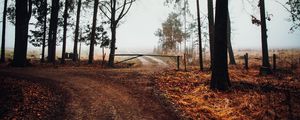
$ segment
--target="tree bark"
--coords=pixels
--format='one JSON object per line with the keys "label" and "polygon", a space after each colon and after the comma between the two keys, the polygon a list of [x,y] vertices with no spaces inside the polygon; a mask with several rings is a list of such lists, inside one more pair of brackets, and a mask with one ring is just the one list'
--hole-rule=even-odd
{"label": "tree bark", "polygon": [[227,40],[228,44],[227,42],[228,47],[227,45],[228,49],[229,59],[229,64],[234,65],[236,65],[236,63],[233,50],[231,42],[231,22],[229,12],[228,10],[228,17],[227,32]]}
{"label": "tree bark", "polygon": [[228,72],[227,53],[227,30],[228,4],[228,0],[216,0],[216,16],[215,33],[214,50],[213,54],[214,56],[212,70],[211,84],[210,84],[212,89],[224,90],[228,90],[230,86],[230,82]]}
{"label": "tree bark", "polygon": [[267,35],[266,21],[265,12],[265,5],[264,0],[260,0],[259,3],[260,8],[261,22],[261,32],[262,48],[262,66],[260,70],[260,74],[271,74],[271,70],[269,60],[268,50]]}
{"label": "tree bark", "polygon": [[51,16],[49,32],[48,47],[48,62],[51,63],[55,64],[56,56],[56,43],[57,35],[56,37],[57,31],[58,20],[59,4],[59,0],[52,0]]}
{"label": "tree bark", "polygon": [[66,46],[67,29],[68,12],[69,2],[68,0],[65,0],[65,8],[63,16],[64,20],[63,33],[63,38],[62,53],[61,60],[61,64],[65,64],[65,60]]}
{"label": "tree bark", "polygon": [[113,67],[114,65],[114,57],[116,46],[116,27],[115,23],[112,23],[111,28],[112,37],[111,42],[109,60],[109,66]]}
{"label": "tree bark", "polygon": [[3,13],[2,28],[2,35],[1,50],[1,58],[0,62],[3,63],[5,63],[5,43],[6,39],[5,41],[6,29],[6,22],[7,8],[7,1],[9,0],[5,0],[4,3]]}
{"label": "tree bark", "polygon": [[92,29],[91,38],[90,45],[89,58],[88,63],[91,64],[93,63],[94,55],[94,50],[95,38],[96,28],[97,16],[98,8],[99,0],[95,0],[94,7],[93,21],[92,25]]}
{"label": "tree bark", "polygon": [[46,43],[45,44],[46,40],[47,24],[47,0],[44,0],[43,6],[44,12],[43,16],[44,14],[44,25],[43,29],[44,33],[43,34],[42,49],[42,53],[41,60],[42,63],[45,62],[45,51]]}
{"label": "tree bark", "polygon": [[110,48],[109,63],[108,62],[109,66],[113,67],[114,65],[114,56],[116,47],[115,43],[116,45],[116,29],[118,22],[116,20],[116,1],[112,1],[114,2],[110,4],[112,4],[111,17],[111,42]]}
{"label": "tree bark", "polygon": [[78,46],[78,42],[79,30],[80,19],[81,7],[82,2],[81,4],[81,0],[79,0],[77,4],[78,4],[77,9],[76,23],[75,34],[74,46],[73,50],[74,56],[72,60],[75,62],[78,61],[78,48],[77,50]]}
{"label": "tree bark", "polygon": [[201,20],[200,15],[200,9],[199,0],[195,0],[198,2],[196,2],[197,6],[197,16],[198,26],[198,30],[199,44],[199,66],[201,71],[203,71],[204,67],[203,66],[203,59],[202,50],[202,46],[201,31],[201,23],[200,18]]}
{"label": "tree bark", "polygon": [[213,55],[214,49],[214,37],[215,39],[214,34],[214,30],[215,32],[214,27],[214,15],[213,4],[213,0],[208,0],[208,8],[207,6],[208,10],[208,15],[209,31],[209,35],[210,51],[211,65],[211,69],[213,65],[214,53]]}
{"label": "tree bark", "polygon": [[31,0],[16,0],[16,16],[15,35],[15,40],[14,51],[13,62],[13,66],[18,67],[25,67],[27,64],[27,58],[26,60],[27,54],[28,35],[28,28],[29,22],[31,15],[31,10],[32,4]]}

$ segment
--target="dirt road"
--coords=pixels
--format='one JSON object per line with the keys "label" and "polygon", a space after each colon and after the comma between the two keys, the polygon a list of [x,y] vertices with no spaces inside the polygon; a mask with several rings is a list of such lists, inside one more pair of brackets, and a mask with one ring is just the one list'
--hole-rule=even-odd
{"label": "dirt road", "polygon": [[42,81],[44,79],[54,83],[67,94],[64,117],[67,119],[86,119],[121,120],[144,120],[142,119],[151,120],[162,120],[177,119],[175,115],[165,108],[153,94],[153,90],[154,84],[151,80],[151,73],[156,70],[150,70],[138,68],[132,69],[99,69],[91,67],[77,67],[55,68],[36,68],[25,68],[24,69],[16,68],[1,69],[0,74],[9,74],[12,76],[21,76],[26,79],[39,79]]}

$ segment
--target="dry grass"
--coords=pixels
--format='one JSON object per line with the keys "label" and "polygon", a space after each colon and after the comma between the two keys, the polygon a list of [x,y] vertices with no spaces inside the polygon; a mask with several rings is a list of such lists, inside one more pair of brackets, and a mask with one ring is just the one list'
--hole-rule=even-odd
{"label": "dry grass", "polygon": [[162,73],[158,73],[155,77],[157,86],[163,96],[177,109],[178,109],[183,117],[189,119],[222,119],[226,120],[253,119],[300,119],[300,75],[295,72],[288,73],[279,71],[272,75],[264,76],[259,76],[259,67],[251,65],[249,70],[243,70],[243,65],[238,65],[236,66],[231,66],[229,71],[232,84],[230,91],[224,92],[217,91],[209,89],[210,72],[200,72],[196,69],[188,69],[191,70],[187,72],[177,71],[169,71]]}

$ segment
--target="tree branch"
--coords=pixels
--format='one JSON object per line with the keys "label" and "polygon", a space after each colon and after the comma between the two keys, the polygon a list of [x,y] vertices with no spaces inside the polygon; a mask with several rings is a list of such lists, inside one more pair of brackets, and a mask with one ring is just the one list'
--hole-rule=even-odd
{"label": "tree branch", "polygon": [[100,5],[101,3],[100,8],[102,4],[102,6],[104,6],[107,10],[110,14],[111,13],[111,9],[106,5],[109,5],[109,2],[107,1],[102,1],[101,0]]}
{"label": "tree branch", "polygon": [[[104,15],[106,17],[110,20],[111,20],[111,19],[102,8],[103,7],[99,6],[100,10]],[[110,11],[110,13],[111,13],[111,12]]]}
{"label": "tree branch", "polygon": [[294,13],[283,4],[280,2],[276,0],[274,1],[277,2],[279,4],[290,13],[293,15],[291,16],[293,16],[300,21],[300,17],[296,14]]}
{"label": "tree branch", "polygon": [[[123,8],[120,14],[119,15],[119,16],[116,21],[119,22],[129,11],[133,3],[134,2],[136,1],[134,0],[130,0],[130,2],[128,3],[130,3],[128,8],[125,10],[126,6],[127,5],[126,0],[125,0]],[[125,12],[124,13],[124,11],[125,11]]]}
{"label": "tree branch", "polygon": [[[125,5],[121,6],[115,10],[117,11],[123,7]],[[127,1],[126,5],[129,4],[133,3],[132,2],[132,1],[128,2]]]}
{"label": "tree branch", "polygon": [[124,0],[124,4],[120,7],[122,7],[122,9],[117,19],[116,18],[117,23],[120,19],[120,18],[122,15],[126,7],[127,0]]}

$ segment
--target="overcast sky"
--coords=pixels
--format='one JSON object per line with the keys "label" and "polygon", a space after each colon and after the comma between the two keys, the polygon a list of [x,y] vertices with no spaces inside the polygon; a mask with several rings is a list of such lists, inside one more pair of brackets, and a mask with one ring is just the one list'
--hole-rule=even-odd
{"label": "overcast sky", "polygon": [[[161,23],[165,20],[172,9],[164,6],[164,0],[138,0],[133,6],[129,13],[122,22],[121,26],[117,29],[117,45],[119,52],[134,48],[135,49],[141,49],[152,50],[154,46],[156,46],[158,42],[158,38],[153,34],[160,26],[161,28]],[[261,47],[260,31],[260,27],[252,24],[250,14],[252,14],[259,17],[259,10],[253,10],[247,3],[243,5],[242,0],[229,0],[229,7],[232,24],[232,44],[235,49],[246,48],[252,48],[256,49]],[[270,48],[300,48],[300,30],[296,30],[293,34],[289,30],[293,23],[288,22],[289,14],[282,6],[272,0],[266,0],[266,9],[267,13],[272,14],[271,21],[267,21],[268,35],[268,42]],[[8,24],[7,29],[7,47],[12,48],[14,43],[14,27],[10,24]],[[200,5],[202,13],[207,13],[207,5],[206,0],[200,0]],[[192,12],[192,13],[196,13],[195,8],[195,0],[189,0]],[[69,53],[73,47],[73,42],[69,39],[67,49]],[[3,5],[3,0],[2,0],[0,8],[2,17]],[[277,0],[283,3],[287,0]],[[0,27],[2,30],[2,22]],[[33,48],[31,45],[29,48]]]}

